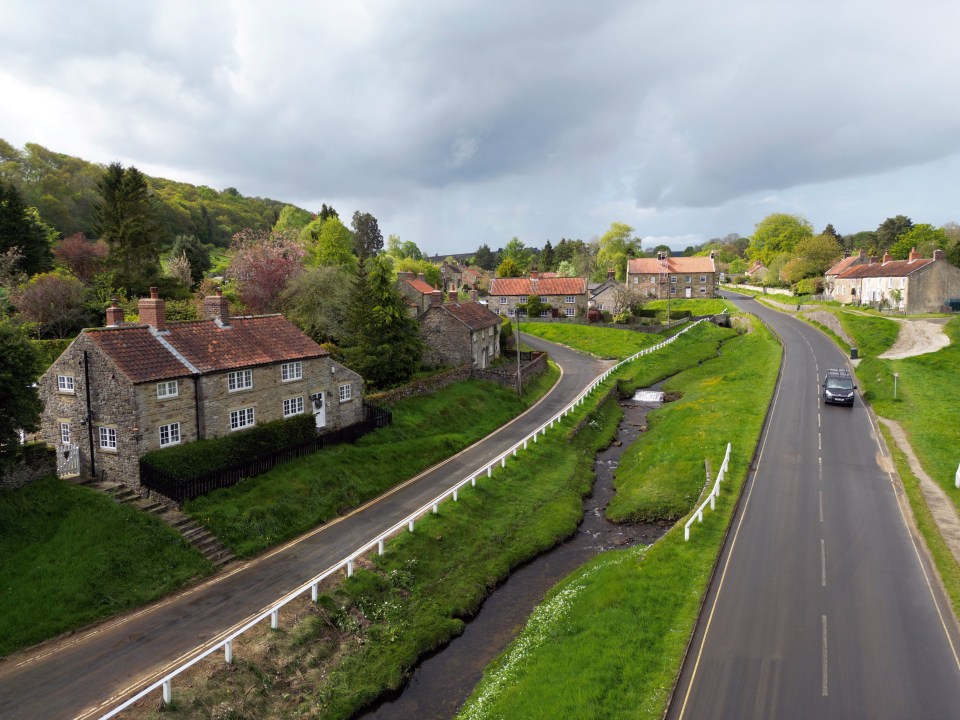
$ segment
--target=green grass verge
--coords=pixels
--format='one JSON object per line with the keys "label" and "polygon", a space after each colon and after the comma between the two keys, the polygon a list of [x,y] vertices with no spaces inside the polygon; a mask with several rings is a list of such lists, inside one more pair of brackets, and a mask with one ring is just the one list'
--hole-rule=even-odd
{"label": "green grass verge", "polygon": [[454,384],[432,394],[402,400],[393,405],[393,424],[364,437],[353,445],[345,444],[281,465],[266,473],[186,503],[183,511],[209,529],[238,556],[251,556],[320,525],[374,497],[465,448],[511,420],[540,398],[558,379],[558,370],[552,364],[550,370],[525,387],[523,397],[518,397],[515,391],[490,382],[472,381]]}
{"label": "green grass verge", "polygon": [[[719,464],[726,441],[734,443],[727,483],[714,512],[707,512],[703,523],[694,527],[691,542],[684,542],[682,525],[676,526],[651,548],[614,551],[600,556],[553,589],[516,641],[489,668],[458,718],[651,718],[661,718],[699,611],[700,604],[761,430],[763,415],[771,398],[781,350],[767,330],[757,325],[753,332],[727,341],[720,357],[673,379],[675,388],[704,402],[715,386],[723,388],[723,403],[736,396],[750,402],[740,422],[730,424],[727,413],[711,413],[697,420],[703,441],[686,443],[681,435],[671,437],[674,444],[687,448],[685,458],[697,467],[697,482],[703,483],[702,465],[705,454]],[[660,434],[669,435],[670,425],[664,421],[653,424],[639,442],[650,448]],[[752,372],[741,372],[741,366],[751,366]]]}
{"label": "green grass verge", "polygon": [[644,333],[632,330],[574,324],[524,322],[521,327],[522,332],[598,357],[623,359],[660,342],[664,337],[658,334]]}
{"label": "green grass verge", "polygon": [[881,354],[891,347],[896,340],[900,330],[900,325],[896,322],[887,318],[876,316],[868,316],[850,312],[841,312],[834,312],[846,333],[857,345],[860,357],[875,357]]}
{"label": "green grass verge", "polygon": [[0,656],[148,602],[211,572],[213,567],[173,529],[152,516],[116,502],[108,496],[49,477],[12,491],[0,491]]}

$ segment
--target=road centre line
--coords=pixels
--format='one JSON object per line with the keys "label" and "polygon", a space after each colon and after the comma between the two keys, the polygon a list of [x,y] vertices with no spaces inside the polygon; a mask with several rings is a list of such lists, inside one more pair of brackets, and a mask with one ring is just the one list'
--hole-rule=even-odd
{"label": "road centre line", "polygon": [[819,491],[819,520],[822,525],[823,522],[823,502],[822,491]]}
{"label": "road centre line", "polygon": [[825,542],[822,537],[820,541],[821,551],[821,586],[826,588],[826,576],[825,553]]}
{"label": "road centre line", "polygon": [[822,622],[822,697],[828,697],[828,642],[827,617],[825,614],[821,616]]}

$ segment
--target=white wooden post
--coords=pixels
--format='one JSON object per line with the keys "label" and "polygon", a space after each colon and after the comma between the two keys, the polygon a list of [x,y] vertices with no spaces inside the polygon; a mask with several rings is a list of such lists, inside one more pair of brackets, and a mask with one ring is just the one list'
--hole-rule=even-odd
{"label": "white wooden post", "polygon": [[488,478],[492,477],[492,465],[487,467],[487,476]]}
{"label": "white wooden post", "polygon": [[476,484],[477,476],[472,476],[471,481],[471,483],[472,487],[476,487]]}
{"label": "white wooden post", "polygon": [[163,681],[162,689],[163,703],[168,706],[172,700],[172,687],[170,679]]}
{"label": "white wooden post", "polygon": [[515,458],[517,455],[517,448],[515,447],[512,452],[512,453]]}
{"label": "white wooden post", "polygon": [[409,533],[414,531],[414,521],[415,520],[411,519],[408,524]]}
{"label": "white wooden post", "polygon": [[955,481],[955,486],[960,489],[960,465],[958,465],[957,474],[956,472]]}
{"label": "white wooden post", "polygon": [[353,560],[348,560],[347,563],[347,575],[348,577],[352,577],[354,573],[354,569]]}
{"label": "white wooden post", "polygon": [[501,460],[501,467],[504,468],[505,468],[506,464],[506,457],[503,457]]}
{"label": "white wooden post", "polygon": [[438,503],[434,503],[432,507],[432,510],[433,514],[438,514]]}
{"label": "white wooden post", "polygon": [[271,629],[278,629],[279,611],[277,610],[273,610],[270,617],[271,621]]}
{"label": "white wooden post", "polygon": [[527,449],[527,445],[528,441],[526,438],[523,443],[523,449],[525,450]]}
{"label": "white wooden post", "polygon": [[457,502],[458,500],[458,489],[454,489],[453,494],[453,498],[454,502]]}
{"label": "white wooden post", "polygon": [[318,584],[314,583],[311,587],[311,598],[314,603],[318,600]]}
{"label": "white wooden post", "polygon": [[232,664],[233,659],[233,655],[232,640],[227,640],[224,646],[225,663]]}
{"label": "white wooden post", "polygon": [[685,541],[689,541],[690,534],[690,530],[689,525],[685,525],[684,533]]}
{"label": "white wooden post", "polygon": [[383,556],[384,552],[384,539],[382,538],[378,540],[378,554]]}

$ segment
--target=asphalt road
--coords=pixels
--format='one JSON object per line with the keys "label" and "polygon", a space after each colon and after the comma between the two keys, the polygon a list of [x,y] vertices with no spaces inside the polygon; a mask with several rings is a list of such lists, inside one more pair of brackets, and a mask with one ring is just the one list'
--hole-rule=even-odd
{"label": "asphalt road", "polygon": [[0,662],[0,718],[6,720],[98,717],[149,683],[158,679],[175,664],[196,655],[216,639],[321,572],[338,563],[352,551],[436,496],[439,492],[478,469],[558,412],[611,363],[598,361],[568,349],[524,335],[524,342],[535,348],[549,349],[551,358],[563,369],[563,377],[555,389],[533,409],[487,438],[393,492],[387,493],[354,513],[331,522],[296,541],[141,610],[34,651],[11,656]]}
{"label": "asphalt road", "polygon": [[823,334],[799,321],[741,296],[732,296],[742,308],[759,316],[782,337],[785,349],[782,376],[762,439],[762,451],[748,482],[710,590],[668,716],[672,718],[778,718],[897,718],[929,720],[960,717],[960,631],[920,542],[904,515],[905,499],[899,495],[888,469],[892,465],[878,441],[874,422],[859,395],[853,408],[821,404],[819,382],[828,368],[848,366],[845,357]]}

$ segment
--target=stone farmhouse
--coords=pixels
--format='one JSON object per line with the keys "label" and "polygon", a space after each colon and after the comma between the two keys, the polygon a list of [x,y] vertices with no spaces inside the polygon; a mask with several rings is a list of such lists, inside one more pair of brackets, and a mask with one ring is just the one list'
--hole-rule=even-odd
{"label": "stone farmhouse", "polygon": [[824,293],[829,296],[833,295],[835,285],[835,281],[837,277],[852,267],[869,263],[870,261],[866,256],[864,251],[860,250],[858,255],[847,255],[825,272],[824,279]]}
{"label": "stone farmhouse", "polygon": [[867,304],[890,307],[910,314],[940,311],[948,298],[960,297],[960,269],[948,263],[942,250],[935,250],[932,258],[920,258],[919,253],[913,248],[907,260],[895,260],[887,253],[879,262],[872,258],[870,262],[849,267],[835,277],[832,292],[832,299],[845,304]]}
{"label": "stone farmhouse", "polygon": [[658,258],[633,258],[628,261],[627,276],[627,284],[639,293],[643,299],[686,298],[712,298],[716,296],[716,265],[712,254],[708,257],[671,257],[665,254]]}
{"label": "stone farmhouse", "polygon": [[[513,317],[517,315],[517,305],[526,304],[530,295],[539,296],[540,302],[551,308],[540,312],[540,317],[564,317],[571,318],[585,316],[588,305],[588,292],[586,280],[581,277],[544,277],[535,272],[526,278],[496,278],[492,280],[488,300],[489,308],[498,314]],[[520,317],[526,317],[526,309],[519,309]]]}
{"label": "stone farmhouse", "polygon": [[123,323],[123,310],[114,303],[107,311],[107,327],[83,330],[39,380],[40,393],[45,405],[41,420],[42,436],[49,445],[71,446],[79,455],[81,473],[118,481],[140,491],[139,458],[149,451],[199,439],[217,437],[269,421],[312,412],[318,429],[334,429],[362,420],[362,377],[330,358],[329,353],[280,315],[230,317],[227,300],[219,293],[204,300],[205,321],[166,323],[164,302],[151,287],[151,297],[139,300],[139,323]]}
{"label": "stone farmhouse", "polygon": [[609,269],[607,275],[607,279],[601,283],[592,283],[588,284],[588,290],[589,294],[588,305],[590,309],[595,309],[601,312],[614,312],[616,304],[616,294],[621,285],[615,278],[615,270]]}
{"label": "stone farmhouse", "polygon": [[494,359],[500,356],[500,335],[501,317],[478,302],[470,301],[465,303],[450,302],[431,307],[419,318],[423,338],[428,347],[423,360],[427,366],[457,366],[469,364],[478,369],[486,369]]}
{"label": "stone farmhouse", "polygon": [[397,285],[408,302],[414,317],[418,317],[433,305],[438,305],[442,303],[443,295],[442,291],[434,288],[425,281],[423,273],[404,272],[400,271],[398,275]]}

